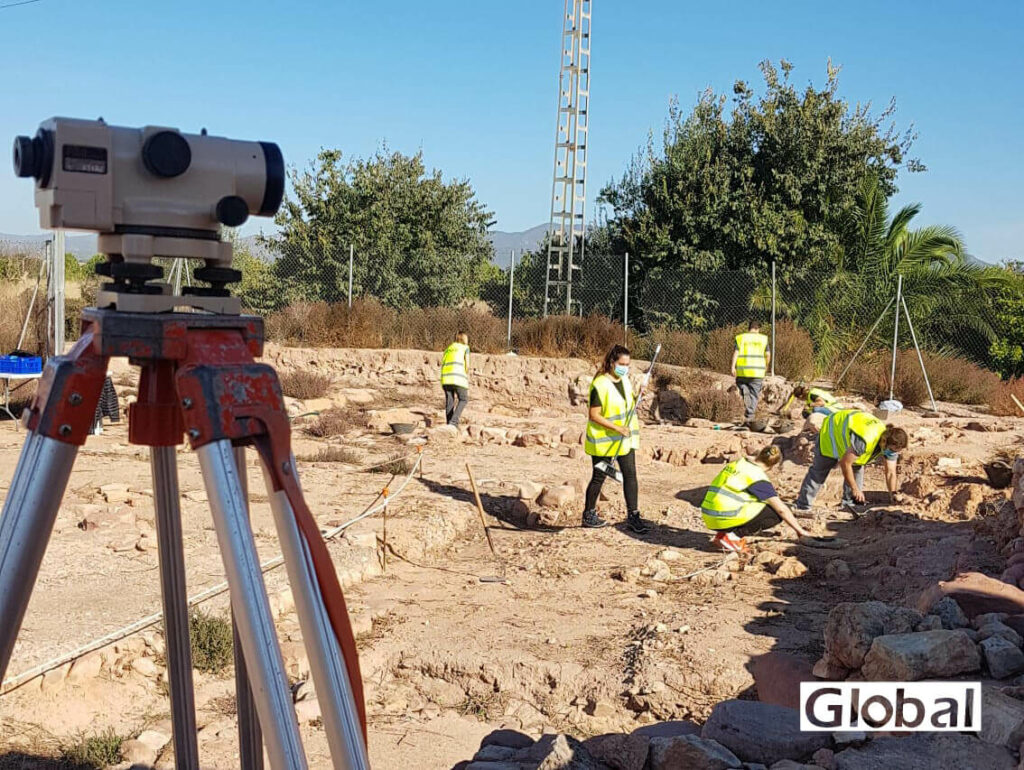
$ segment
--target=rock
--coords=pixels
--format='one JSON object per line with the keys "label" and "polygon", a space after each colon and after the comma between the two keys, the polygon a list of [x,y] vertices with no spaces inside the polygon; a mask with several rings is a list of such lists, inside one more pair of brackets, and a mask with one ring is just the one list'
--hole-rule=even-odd
{"label": "rock", "polygon": [[982,686],[982,717],[979,737],[986,742],[1005,747],[1016,751],[1024,740],[1024,702],[1006,694],[995,687]]}
{"label": "rock", "polygon": [[429,428],[427,433],[429,441],[440,442],[451,442],[458,441],[460,437],[458,426],[444,424]]}
{"label": "rock", "polygon": [[845,680],[851,672],[850,670],[837,664],[830,662],[825,657],[816,662],[812,670],[813,675],[818,678],[833,681]]}
{"label": "rock", "polygon": [[992,430],[992,426],[976,421],[967,422],[963,427],[964,430],[982,432],[989,432]]}
{"label": "rock", "polygon": [[523,749],[533,745],[534,740],[527,735],[518,731],[507,729],[499,729],[493,731],[483,738],[480,746],[495,745],[509,747],[516,749]]}
{"label": "rock", "polygon": [[941,622],[942,628],[949,630],[970,626],[970,622],[956,601],[952,597],[945,596],[937,602],[928,610],[928,614],[938,616]]}
{"label": "rock", "polygon": [[160,730],[150,729],[142,732],[137,736],[136,740],[154,751],[158,753],[171,741],[172,735]]}
{"label": "rock", "polygon": [[632,568],[615,570],[611,574],[612,579],[632,584],[637,582],[641,576],[642,570],[638,567],[634,567]]}
{"label": "rock", "polygon": [[799,691],[801,682],[812,682],[815,678],[812,664],[808,660],[777,651],[753,657],[749,665],[749,669],[753,677],[759,702],[777,705],[798,710],[800,705]]}
{"label": "rock", "polygon": [[681,720],[659,722],[635,729],[632,734],[637,735],[643,735],[649,738],[668,738],[685,735],[700,736],[700,727],[692,722]]}
{"label": "rock", "polygon": [[672,575],[670,569],[667,564],[657,559],[650,559],[641,571],[641,575],[648,577],[657,582],[665,582],[671,579]]}
{"label": "rock", "polygon": [[348,403],[360,406],[365,406],[373,403],[375,399],[374,392],[366,389],[346,389],[341,392]]}
{"label": "rock", "polygon": [[98,677],[102,669],[102,655],[97,651],[90,653],[75,661],[70,668],[67,677],[68,684],[84,684]]}
{"label": "rock", "polygon": [[716,740],[745,762],[760,762],[769,765],[782,760],[801,758],[829,745],[830,737],[828,733],[800,732],[798,711],[785,707],[752,701],[730,700],[716,704],[701,733],[702,738]]}
{"label": "rock", "polygon": [[833,751],[827,748],[823,748],[814,753],[811,759],[814,764],[827,770],[833,770],[835,763],[835,756]]}
{"label": "rock", "polygon": [[1018,633],[1000,621],[991,621],[978,627],[979,641],[985,640],[993,636],[999,636],[1005,639],[1016,647],[1020,647],[1022,643],[1022,638]]}
{"label": "rock", "polygon": [[1003,623],[1009,616],[1005,613],[999,612],[983,613],[976,616],[970,621],[970,625],[975,629],[979,630],[983,627],[992,623]]}
{"label": "rock", "polygon": [[949,469],[960,468],[962,464],[961,458],[939,457],[936,463],[936,467],[939,469]]}
{"label": "rock", "polygon": [[799,578],[808,573],[809,569],[806,565],[797,558],[792,556],[785,559],[777,568],[774,573],[776,577],[787,579]]}
{"label": "rock", "polygon": [[883,633],[886,635],[911,633],[917,624],[921,622],[922,618],[921,614],[915,610],[904,607],[893,607],[890,612],[883,622]]}
{"label": "rock", "polygon": [[924,474],[920,474],[907,481],[902,485],[901,490],[906,495],[923,500],[936,492],[937,488],[936,484],[932,477]]}
{"label": "rock", "polygon": [[980,647],[989,671],[994,679],[1003,679],[1024,671],[1024,653],[1016,646],[1002,636],[991,636],[980,642]]}
{"label": "rock", "polygon": [[487,443],[504,444],[507,437],[507,432],[504,428],[489,427],[482,427],[480,433],[481,439]]}
{"label": "rock", "polygon": [[127,484],[121,483],[110,483],[99,487],[98,492],[108,504],[121,504],[130,503],[132,498]]}
{"label": "rock", "polygon": [[483,746],[473,757],[474,762],[502,762],[513,759],[517,752],[514,748],[495,745],[491,745]]}
{"label": "rock", "polygon": [[544,735],[538,742],[531,747],[517,754],[516,761],[540,761],[537,770],[598,770],[598,764],[590,755],[580,742],[564,735]]}
{"label": "rock", "polygon": [[518,490],[517,495],[520,500],[525,500],[529,502],[535,502],[544,490],[543,486],[534,482],[527,481],[520,484]]}
{"label": "rock", "polygon": [[883,635],[885,621],[891,609],[883,602],[872,601],[860,603],[842,603],[835,606],[830,612],[826,622],[824,631],[825,649],[825,658],[830,664],[853,670],[861,667],[875,637]]}
{"label": "rock", "polygon": [[919,632],[935,630],[942,630],[943,626],[941,618],[935,615],[928,615],[921,620],[914,628],[914,631]]}
{"label": "rock", "polygon": [[602,736],[585,741],[583,745],[594,759],[603,763],[613,770],[644,770],[648,757],[651,739],[643,735],[634,734],[629,735],[617,734]]}
{"label": "rock", "polygon": [[566,507],[575,502],[577,495],[576,489],[572,486],[566,485],[554,487],[545,487],[543,491],[539,496],[538,503],[542,506],[550,508],[559,508]]}
{"label": "rock", "polygon": [[531,515],[530,504],[523,500],[518,499],[513,501],[510,511],[510,515],[513,522],[521,526],[535,526],[528,522]]}
{"label": "rock", "polygon": [[968,768],[984,768],[988,770],[1016,770],[1016,761],[1007,749],[987,743],[970,736],[953,733],[917,733],[905,738],[885,737],[877,738],[858,748],[849,748],[835,755],[835,770],[964,770]]}
{"label": "rock", "polygon": [[785,557],[775,552],[766,550],[758,553],[753,558],[752,563],[759,566],[767,572],[774,573],[785,560]]}
{"label": "rock", "polygon": [[133,766],[151,767],[156,761],[158,755],[157,751],[150,748],[136,739],[131,739],[124,741],[121,745],[121,750],[122,760],[129,763]]}
{"label": "rock", "polygon": [[545,434],[538,432],[527,432],[519,435],[513,442],[514,446],[526,448],[546,445],[548,442]]}
{"label": "rock", "polygon": [[792,760],[783,760],[772,765],[769,770],[823,770],[817,765],[805,764]]}
{"label": "rock", "polygon": [[825,572],[826,578],[834,580],[846,580],[850,579],[852,574],[848,563],[840,559],[834,559],[827,564]]}
{"label": "rock", "polygon": [[1024,613],[1024,590],[977,572],[960,573],[952,581],[942,581],[923,592],[916,605],[920,611],[925,606],[924,612],[942,598],[947,596],[955,600],[968,619],[981,614],[991,612],[1005,612],[1009,614],[1017,614]]}
{"label": "rock", "polygon": [[742,767],[740,760],[725,747],[716,741],[691,735],[685,735],[676,737],[651,739],[650,752],[650,770],[725,770]]}
{"label": "rock", "polygon": [[152,659],[144,657],[139,657],[132,661],[131,666],[134,671],[141,676],[148,677],[156,677],[158,670],[156,665]]}
{"label": "rock", "polygon": [[1024,638],[1024,615],[1010,615],[1005,617],[1003,623],[1008,627],[1015,631]]}
{"label": "rock", "polygon": [[961,514],[963,518],[972,518],[977,512],[978,506],[984,502],[985,496],[983,488],[979,485],[972,484],[968,484],[958,490],[953,496],[950,502],[950,509],[955,512]]}
{"label": "rock", "polygon": [[664,562],[672,562],[677,561],[683,558],[683,556],[679,551],[672,549],[664,549],[658,552],[657,557],[660,560]]}
{"label": "rock", "polygon": [[862,674],[866,680],[892,681],[913,681],[930,677],[952,676],[979,670],[981,661],[977,647],[964,631],[941,630],[918,633],[908,633],[876,636],[864,659]]}

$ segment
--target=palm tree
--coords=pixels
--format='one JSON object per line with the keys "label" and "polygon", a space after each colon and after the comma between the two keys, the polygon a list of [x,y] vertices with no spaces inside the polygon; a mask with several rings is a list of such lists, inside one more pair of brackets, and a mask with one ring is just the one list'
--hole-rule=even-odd
{"label": "palm tree", "polygon": [[[994,291],[1006,285],[1006,271],[969,261],[962,235],[951,225],[935,225],[912,229],[912,222],[921,210],[921,203],[908,204],[890,216],[888,202],[875,177],[866,177],[858,193],[855,208],[841,227],[843,245],[836,273],[818,285],[813,302],[803,321],[819,342],[819,360],[831,360],[859,342],[896,293],[899,276],[903,276],[903,294],[921,345],[937,352],[960,353],[981,362],[997,333],[992,325],[991,298]],[[882,339],[892,339],[892,311],[877,329]]]}

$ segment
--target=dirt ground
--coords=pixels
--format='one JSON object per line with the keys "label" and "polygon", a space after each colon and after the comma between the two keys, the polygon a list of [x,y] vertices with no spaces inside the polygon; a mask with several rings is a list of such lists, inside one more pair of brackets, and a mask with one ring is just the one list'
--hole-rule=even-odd
{"label": "dirt ground", "polygon": [[[745,434],[701,421],[644,425],[639,465],[641,506],[654,527],[642,537],[625,530],[621,489],[608,482],[601,511],[615,526],[589,531],[577,526],[590,465],[579,444],[585,408],[569,404],[570,383],[591,369],[585,362],[479,356],[477,378],[458,439],[435,427],[443,418],[435,354],[406,351],[315,351],[272,348],[266,356],[282,370],[315,369],[333,376],[332,390],[325,398],[288,405],[295,415],[340,406],[359,416],[357,429],[325,441],[303,432],[311,417],[296,419],[293,441],[308,499],[324,530],[339,525],[372,504],[382,488],[402,481],[344,463],[308,461],[326,445],[348,447],[363,465],[424,446],[422,467],[388,508],[386,571],[382,565],[383,520],[379,515],[358,523],[330,542],[358,633],[369,714],[371,763],[377,768],[449,768],[472,755],[483,735],[503,725],[534,734],[559,730],[583,737],[672,719],[704,720],[714,702],[752,695],[751,661],[772,650],[819,658],[824,619],[835,602],[873,598],[899,602],[966,566],[990,572],[998,569],[998,508],[1008,495],[985,485],[980,465],[1000,448],[1020,446],[1024,420],[993,419],[960,406],[941,405],[939,418],[905,411],[898,418],[913,440],[900,465],[910,495],[901,506],[877,507],[855,520],[837,509],[840,478],[831,479],[821,502],[831,513],[805,525],[849,542],[842,551],[796,546],[785,532],[758,541],[753,562],[729,561],[711,549],[697,506],[725,458],[793,437]],[[159,610],[159,584],[147,450],[129,445],[123,422],[91,440],[79,455],[11,664],[8,679]],[[89,654],[93,663],[61,667],[0,695],[0,767],[42,767],[71,736],[111,728],[127,738],[147,729],[170,733],[158,625]],[[183,449],[179,456],[189,594],[224,580],[197,462]],[[195,676],[203,768],[238,766],[231,670]],[[266,574],[292,681],[309,677],[282,569]],[[254,456],[250,458],[253,527],[262,559],[277,555],[277,539]],[[576,487],[563,511],[547,510],[518,500],[522,483]],[[5,494],[23,437],[10,422],[0,424],[0,492]],[[329,767],[325,734],[314,712],[304,712],[302,731],[312,767]],[[466,462],[478,479],[499,559],[491,557],[471,499]],[[807,466],[791,455],[773,476],[784,497],[792,501]],[[389,421],[421,424],[412,439],[387,435]],[[133,380],[126,366],[115,375],[123,401],[131,397]],[[214,613],[226,613],[225,594],[203,605]],[[868,490],[884,489],[880,471],[868,471]],[[154,766],[174,767],[169,746]],[[480,578],[504,574],[506,583],[482,582]]]}

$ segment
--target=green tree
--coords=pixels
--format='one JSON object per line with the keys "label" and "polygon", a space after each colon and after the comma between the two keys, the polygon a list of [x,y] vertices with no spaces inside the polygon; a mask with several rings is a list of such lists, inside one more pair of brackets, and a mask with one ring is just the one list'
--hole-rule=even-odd
{"label": "green tree", "polygon": [[[923,169],[919,162],[906,160],[913,133],[898,134],[890,124],[892,105],[875,118],[867,106],[852,106],[838,95],[838,69],[829,64],[825,87],[798,89],[790,80],[792,66],[783,60],[778,68],[766,61],[760,64],[765,86],[759,97],[745,81],[736,82],[731,112],[724,97],[707,90],[687,117],[673,101],[660,144],[652,136],[621,178],[602,189],[599,200],[610,205],[613,213],[607,224],[615,251],[632,254],[634,286],[639,294],[648,276],[667,285],[674,280],[673,271],[743,270],[759,281],[774,260],[781,276],[787,278],[834,266],[843,245],[835,226],[852,211],[861,182],[868,174],[876,177],[886,194],[894,191],[898,168]],[[678,306],[697,314],[721,301],[687,280],[679,280]],[[688,325],[700,325],[701,317],[689,318]]]}
{"label": "green tree", "polygon": [[290,299],[337,301],[347,298],[350,244],[354,249],[354,294],[374,296],[391,307],[426,306],[451,306],[474,294],[488,277],[492,248],[486,236],[492,214],[479,202],[468,180],[444,182],[440,171],[426,172],[421,152],[411,156],[380,149],[372,158],[344,162],[339,150],[322,150],[308,170],[291,172],[293,195],[286,200],[275,221],[281,228],[280,234],[263,240],[279,255],[273,268]]}
{"label": "green tree", "polygon": [[1018,260],[1005,263],[1004,268],[1009,284],[997,292],[993,300],[993,319],[998,328],[999,337],[991,342],[989,352],[989,366],[997,371],[1005,378],[1014,378],[1024,376],[1024,261]]}

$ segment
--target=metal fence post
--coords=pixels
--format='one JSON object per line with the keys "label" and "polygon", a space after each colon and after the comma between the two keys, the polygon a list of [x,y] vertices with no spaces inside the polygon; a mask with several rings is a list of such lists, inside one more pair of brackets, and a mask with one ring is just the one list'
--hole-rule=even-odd
{"label": "metal fence post", "polygon": [[508,347],[511,351],[512,329],[513,297],[514,275],[515,261],[514,248],[510,252],[509,296],[508,309],[507,342]]}
{"label": "metal fence post", "polygon": [[902,295],[902,276],[901,273],[898,278],[894,327],[893,353],[892,362],[889,400],[894,400],[895,378],[897,358],[897,352],[900,310]]}
{"label": "metal fence post", "polygon": [[629,255],[627,251],[624,256],[624,306],[623,315],[624,337],[624,345],[628,345],[628,322],[629,318],[628,314],[629,304]]}
{"label": "metal fence post", "polygon": [[348,306],[351,310],[353,298],[352,296],[353,288],[353,269],[354,245],[350,244],[349,263],[348,297]]}
{"label": "metal fence post", "polygon": [[772,285],[771,308],[771,375],[775,377],[775,367],[777,355],[776,352],[776,264],[773,258],[772,265]]}

